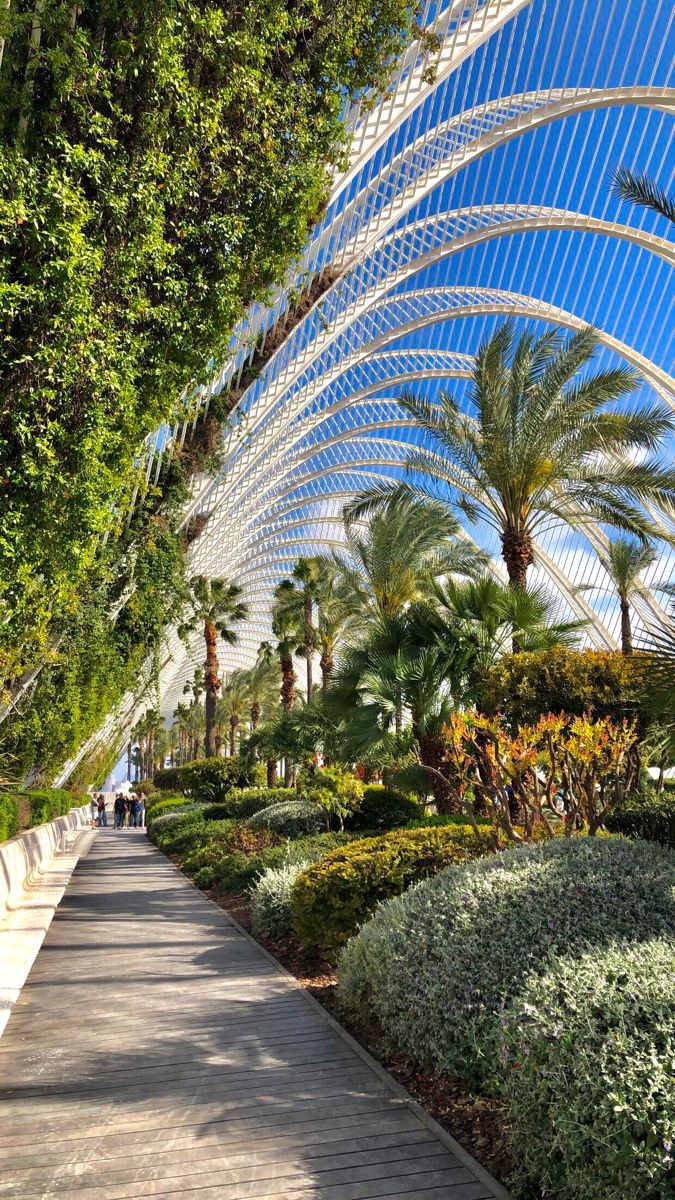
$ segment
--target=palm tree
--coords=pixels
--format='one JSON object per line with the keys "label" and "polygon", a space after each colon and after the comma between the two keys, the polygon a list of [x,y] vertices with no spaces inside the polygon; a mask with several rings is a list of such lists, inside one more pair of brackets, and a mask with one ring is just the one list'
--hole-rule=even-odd
{"label": "palm tree", "polygon": [[205,702],[205,753],[208,758],[215,755],[216,702],[220,686],[217,641],[218,634],[229,646],[237,642],[237,634],[233,626],[245,619],[248,614],[248,606],[241,600],[242,590],[238,585],[219,578],[209,580],[203,574],[192,578],[190,582],[190,604],[192,612],[189,618],[180,625],[180,633],[184,637],[202,625],[206,649],[206,656],[204,668]]}
{"label": "palm tree", "polygon": [[356,624],[367,622],[378,616],[390,618],[400,615],[410,603],[427,593],[433,578],[454,573],[469,575],[485,564],[485,556],[472,545],[455,539],[460,526],[439,501],[426,498],[395,495],[384,500],[363,530],[354,527],[348,516],[346,524],[348,559],[338,555],[332,559],[339,569],[346,607]]}
{"label": "palm tree", "polygon": [[[621,619],[621,642],[623,654],[628,656],[633,654],[633,645],[630,606],[633,595],[640,590],[640,574],[656,562],[658,557],[654,547],[624,536],[619,536],[610,543],[606,553],[600,553],[599,558],[604,569],[611,579],[619,599]],[[593,590],[596,585],[584,584],[578,590]]]}
{"label": "palm tree", "polygon": [[250,705],[250,695],[246,671],[232,671],[226,678],[222,697],[219,703],[229,723],[229,756],[234,756],[236,748],[236,735],[241,722]]}
{"label": "palm tree", "polygon": [[334,667],[336,650],[352,615],[352,592],[336,563],[325,559],[321,566],[321,575],[316,589],[317,619],[317,638],[320,655],[320,667],[322,674],[322,691],[324,696],[329,686]]}
{"label": "palm tree", "polygon": [[612,172],[612,193],[619,199],[629,202],[636,206],[647,207],[663,216],[671,222],[675,222],[675,199],[671,196],[646,174],[635,174],[622,164]]}
{"label": "palm tree", "polygon": [[638,376],[624,367],[583,375],[598,344],[598,332],[588,327],[564,339],[560,330],[552,330],[537,338],[528,330],[516,341],[515,324],[508,319],[489,341],[480,346],[472,371],[471,403],[476,416],[462,414],[457,399],[444,392],[438,404],[406,394],[400,402],[427,433],[431,444],[410,454],[406,469],[423,480],[381,485],[359,496],[348,508],[350,518],[390,505],[393,500],[429,494],[498,532],[511,586],[525,588],[537,532],[552,521],[561,521],[581,529],[593,518],[648,540],[651,524],[639,504],[650,500],[669,508],[675,504],[675,471],[651,455],[675,424],[675,418],[664,406],[648,405],[630,413],[607,408],[637,388]]}
{"label": "palm tree", "polygon": [[[272,616],[272,628],[277,641],[277,649],[281,671],[281,704],[285,713],[290,713],[294,707],[296,677],[293,665],[293,655],[300,643],[302,635],[302,629],[295,606],[289,602],[289,596],[295,589],[291,580],[284,580],[275,590],[275,600]],[[284,762],[284,774],[286,786],[291,786],[293,775],[293,765],[290,756],[286,754]]]}
{"label": "palm tree", "polygon": [[264,641],[260,646],[257,659],[254,665],[247,673],[247,682],[250,705],[249,718],[252,732],[255,732],[264,713],[266,720],[279,702],[279,675],[278,666],[273,656],[274,652],[272,645]]}
{"label": "palm tree", "polygon": [[188,753],[188,739],[189,707],[183,703],[179,703],[173,713],[174,722],[174,726],[177,730],[178,738],[178,761],[181,766],[187,761]]}
{"label": "palm tree", "polygon": [[292,577],[299,583],[302,611],[302,639],[301,652],[306,661],[306,702],[311,703],[313,688],[313,658],[316,647],[316,631],[314,625],[314,604],[321,573],[321,560],[317,558],[301,557],[295,564]]}

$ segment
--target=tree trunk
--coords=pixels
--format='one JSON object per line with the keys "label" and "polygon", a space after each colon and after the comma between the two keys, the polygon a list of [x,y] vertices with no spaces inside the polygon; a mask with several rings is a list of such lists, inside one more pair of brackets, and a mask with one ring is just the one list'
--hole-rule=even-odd
{"label": "tree trunk", "polygon": [[205,682],[205,753],[207,758],[215,756],[216,706],[220,682],[218,675],[219,666],[216,648],[217,634],[215,623],[206,619],[204,626],[204,635],[206,646],[206,656],[204,672]]}
{"label": "tree trunk", "polygon": [[504,560],[507,570],[510,586],[516,588],[525,588],[527,583],[527,571],[533,560],[532,538],[528,532],[507,528],[502,532],[501,539]]}
{"label": "tree trunk", "polygon": [[284,759],[284,786],[289,789],[293,784],[293,763],[290,757],[286,756]]}
{"label": "tree trunk", "polygon": [[[432,768],[442,775],[445,756],[445,747],[442,739],[428,732],[419,739],[421,761],[424,765]],[[460,812],[461,808],[450,786],[443,783],[439,775],[429,772],[427,776],[432,792],[438,814]]]}
{"label": "tree trunk", "polygon": [[334,664],[332,656],[328,653],[324,652],[321,657],[320,662],[320,666],[322,674],[322,691],[325,694],[329,687]]}
{"label": "tree trunk", "polygon": [[222,741],[222,736],[219,730],[215,735],[215,749],[216,757],[221,757]]}
{"label": "tree trunk", "polygon": [[277,774],[277,760],[272,757],[268,758],[266,763],[267,775],[267,788],[276,788],[278,779]]}
{"label": "tree trunk", "polygon": [[632,634],[630,610],[629,601],[621,596],[620,601],[621,623],[621,637],[622,653],[626,656],[631,656],[633,652]]}
{"label": "tree trunk", "polygon": [[294,706],[294,691],[296,678],[293,668],[293,662],[290,655],[281,655],[280,658],[282,677],[281,696],[282,706],[286,712],[290,712]]}
{"label": "tree trunk", "polygon": [[127,777],[130,781],[132,777],[131,773],[132,769],[132,742],[130,739],[127,745]]}
{"label": "tree trunk", "polygon": [[403,726],[403,705],[402,698],[399,691],[397,697],[395,715],[395,731],[397,735],[401,735]]}
{"label": "tree trunk", "polygon": [[236,732],[239,721],[238,717],[233,714],[230,718],[230,732],[229,741],[230,755],[231,757],[235,755],[235,744]]}
{"label": "tree trunk", "polygon": [[312,599],[308,589],[305,587],[303,600],[304,608],[305,638],[306,672],[307,702],[311,702],[313,690],[313,663],[314,637]]}
{"label": "tree trunk", "polygon": [[251,706],[250,714],[251,729],[254,733],[257,728],[260,720],[261,708],[259,701],[254,701]]}

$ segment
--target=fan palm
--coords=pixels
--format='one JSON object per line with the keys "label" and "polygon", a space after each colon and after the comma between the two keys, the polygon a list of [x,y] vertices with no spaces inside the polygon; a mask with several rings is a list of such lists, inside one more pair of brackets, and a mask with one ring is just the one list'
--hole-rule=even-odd
{"label": "fan palm", "polygon": [[238,670],[232,672],[227,676],[224,684],[221,698],[218,703],[218,707],[222,712],[229,726],[229,753],[232,757],[235,753],[237,732],[250,707],[250,696],[246,671]]}
{"label": "fan palm", "polygon": [[607,407],[634,392],[639,378],[624,367],[583,375],[599,342],[596,331],[588,327],[565,339],[557,328],[537,337],[527,331],[516,341],[515,324],[509,320],[479,350],[473,367],[470,397],[476,416],[462,414],[457,400],[445,392],[437,404],[406,394],[400,402],[427,433],[431,444],[410,454],[406,469],[423,480],[381,485],[365,493],[348,506],[350,518],[391,505],[393,499],[430,494],[497,531],[511,586],[525,587],[536,534],[545,524],[558,520],[582,529],[592,518],[647,540],[652,526],[639,504],[650,500],[672,509],[675,502],[675,471],[653,456],[665,434],[674,428],[675,418],[664,406],[648,405],[628,413]]}
{"label": "fan palm", "polygon": [[208,758],[215,754],[216,701],[220,686],[217,641],[218,634],[229,645],[235,644],[237,640],[235,625],[248,617],[248,607],[242,600],[242,589],[236,584],[217,578],[209,580],[203,574],[192,578],[190,582],[190,599],[191,615],[180,625],[180,634],[185,637],[201,625],[206,647],[206,657],[204,667],[205,705],[205,753]]}
{"label": "fan palm", "polygon": [[354,621],[363,623],[377,617],[391,618],[400,615],[408,605],[427,592],[432,580],[440,575],[455,573],[469,575],[485,564],[485,557],[473,545],[457,540],[459,524],[438,501],[409,496],[393,495],[371,517],[365,529],[356,527],[346,520],[348,559],[335,554],[333,561],[339,569],[346,610],[350,608]]}
{"label": "fan palm", "polygon": [[317,588],[319,584],[323,565],[320,558],[301,557],[296,562],[292,572],[293,578],[285,583],[285,588],[278,593],[277,612],[283,604],[288,607],[290,620],[298,628],[298,644],[296,652],[306,660],[306,701],[311,702],[313,687],[313,659],[317,642],[317,633],[314,623],[314,611]]}
{"label": "fan palm", "polygon": [[316,589],[316,600],[318,613],[317,626],[318,647],[320,654],[320,667],[322,674],[322,690],[324,696],[329,685],[334,667],[336,650],[352,615],[353,594],[336,563],[329,560],[323,560],[320,579]]}
{"label": "fan palm", "polygon": [[[629,656],[633,651],[633,644],[630,606],[633,595],[640,590],[640,575],[657,560],[658,555],[652,546],[624,536],[619,536],[610,543],[606,553],[598,554],[602,565],[614,585],[619,600],[621,619],[621,642],[623,654]],[[580,590],[593,590],[595,585],[581,585]]]}

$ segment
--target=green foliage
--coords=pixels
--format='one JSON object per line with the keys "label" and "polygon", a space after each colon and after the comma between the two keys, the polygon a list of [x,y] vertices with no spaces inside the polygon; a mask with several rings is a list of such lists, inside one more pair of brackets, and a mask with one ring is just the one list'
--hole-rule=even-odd
{"label": "green foliage", "polygon": [[7,840],[22,830],[38,826],[68,813],[71,808],[81,806],[87,802],[87,798],[74,795],[71,791],[59,788],[47,788],[39,790],[23,790],[15,792],[0,792],[0,841]]}
{"label": "green foliage", "polygon": [[675,849],[675,789],[667,788],[660,794],[651,788],[628,798],[606,818],[606,826],[608,830],[631,837],[661,843]]}
{"label": "green foliage", "polygon": [[7,840],[19,832],[20,826],[20,816],[19,799],[16,795],[4,792],[0,794],[0,842]]}
{"label": "green foliage", "polygon": [[627,714],[635,715],[645,692],[645,659],[639,655],[629,657],[617,652],[586,650],[581,652],[561,647],[538,653],[522,653],[504,656],[496,667],[486,673],[478,699],[478,707],[489,715],[502,714],[512,728],[536,722],[540,716],[549,712],[580,716],[586,713],[619,721]]}
{"label": "green foliage", "polygon": [[264,828],[272,830],[288,838],[295,838],[319,833],[325,824],[322,812],[315,804],[308,800],[288,800],[281,803],[277,803],[263,809],[252,816],[248,821],[249,828]]}
{"label": "green foliage", "polygon": [[162,850],[169,855],[180,855],[201,844],[204,838],[204,805],[196,804],[185,810],[167,813],[150,822],[147,827],[147,836]]}
{"label": "green foliage", "polygon": [[[451,825],[471,825],[470,818],[462,813],[448,813],[446,814],[429,814],[422,818],[413,820],[407,822],[405,828],[412,829],[427,827],[436,828]],[[491,823],[489,819],[482,817],[475,817],[476,823],[480,826],[490,827]]]}
{"label": "green foliage", "polygon": [[192,798],[214,804],[221,804],[232,789],[245,787],[261,778],[264,769],[237,755],[227,758],[210,758],[188,763],[180,767],[166,768],[156,772],[154,778],[155,785],[159,791],[178,791]]}
{"label": "green foliage", "polygon": [[391,1045],[415,1061],[460,1075],[477,1088],[499,1089],[501,1077],[499,1047],[500,1015],[519,994],[527,976],[544,973],[553,954],[574,955],[620,942],[630,943],[675,934],[675,859],[670,851],[649,843],[584,837],[513,849],[479,862],[448,870],[388,902],[344,949],[339,966],[340,992],[347,1004],[377,1016]]}
{"label": "green foliage", "polygon": [[444,828],[395,831],[378,838],[363,838],[351,846],[328,855],[306,871],[296,882],[293,897],[293,927],[305,946],[318,948],[332,959],[344,944],[369,917],[383,900],[398,895],[413,883],[437,872],[452,863],[461,863],[490,852],[492,844],[489,834],[479,839],[469,827],[453,826]]}
{"label": "green foliage", "polygon": [[344,818],[358,810],[363,796],[363,784],[347,769],[336,766],[320,768],[313,774],[302,777],[299,781],[299,792],[311,803],[323,809],[328,827],[332,818],[337,818],[340,828],[343,828]]}
{"label": "green foliage", "polygon": [[544,976],[530,976],[501,1021],[503,1085],[516,1165],[518,1194],[555,1196],[559,1200],[661,1200],[672,1197],[675,1131],[675,956],[672,940],[666,939],[559,959],[548,966]]}
{"label": "green foliage", "polygon": [[294,863],[286,862],[275,868],[267,868],[250,889],[251,901],[251,927],[254,935],[265,934],[272,936],[281,936],[290,932],[292,921],[292,897],[293,887],[297,878],[310,864],[310,859],[306,857]]}
{"label": "green foliage", "polygon": [[202,849],[193,851],[184,865],[187,870],[194,871],[194,879],[198,886],[216,886],[224,891],[237,893],[245,891],[266,869],[305,859],[313,859],[349,842],[353,835],[336,833],[325,833],[287,843],[272,845],[258,851],[233,851],[217,840],[204,844]]}
{"label": "green foliage", "polygon": [[163,798],[163,793],[156,793],[156,798],[154,803],[146,803],[147,823],[153,822],[161,816],[170,813],[179,813],[191,810],[195,808],[194,802],[182,796],[174,796]]}
{"label": "green foliage", "polygon": [[262,810],[274,805],[278,805],[297,799],[297,794],[294,789],[278,788],[252,787],[248,788],[233,788],[221,803],[209,806],[205,813],[206,819],[216,819],[228,817],[233,817],[240,819],[251,817]]}
{"label": "green foliage", "polygon": [[406,825],[413,820],[422,818],[422,808],[416,800],[402,792],[380,785],[364,785],[361,803],[358,810],[349,816],[346,823],[348,828],[360,831],[385,831]]}

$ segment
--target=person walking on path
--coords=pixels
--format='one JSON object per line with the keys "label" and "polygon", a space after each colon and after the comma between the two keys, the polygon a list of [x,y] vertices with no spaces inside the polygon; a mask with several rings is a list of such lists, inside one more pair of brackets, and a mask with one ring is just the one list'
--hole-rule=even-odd
{"label": "person walking on path", "polygon": [[114,802],[114,827],[117,829],[121,828],[123,824],[124,814],[124,798],[121,793],[117,793]]}
{"label": "person walking on path", "polygon": [[97,823],[99,827],[107,827],[107,817],[105,795],[99,792],[97,800]]}
{"label": "person walking on path", "polygon": [[145,827],[145,814],[147,797],[144,791],[141,791],[139,798],[140,810],[140,818],[139,823],[140,827]]}
{"label": "person walking on path", "polygon": [[142,825],[142,818],[143,808],[141,798],[137,793],[132,796],[133,812],[133,822],[134,828],[140,828]]}
{"label": "person walking on path", "polygon": [[91,826],[94,827],[97,825],[98,817],[98,797],[96,793],[92,793],[90,800],[90,804]]}

